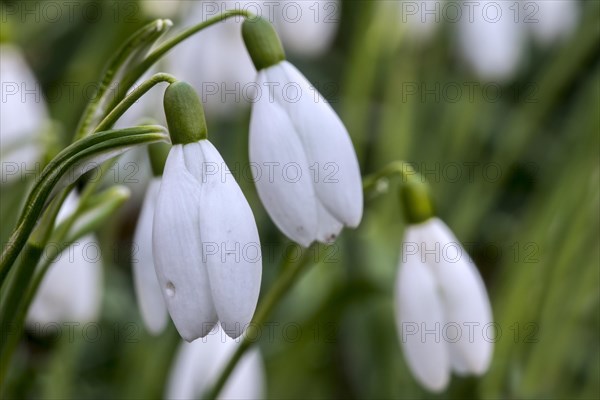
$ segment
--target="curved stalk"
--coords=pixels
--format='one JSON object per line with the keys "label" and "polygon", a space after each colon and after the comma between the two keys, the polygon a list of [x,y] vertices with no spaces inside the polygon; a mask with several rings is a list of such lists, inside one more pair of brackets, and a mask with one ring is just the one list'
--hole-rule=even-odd
{"label": "curved stalk", "polygon": [[168,136],[164,128],[160,126],[146,126],[102,132],[76,142],[65,149],[56,157],[54,161],[45,168],[30,193],[16,228],[10,238],[9,243],[0,257],[0,287],[4,281],[10,269],[34,228],[43,208],[57,183],[76,163],[107,152],[122,149],[141,144],[146,144],[161,141],[168,141]]}
{"label": "curved stalk", "polygon": [[392,176],[400,176],[403,182],[413,179],[418,175],[413,168],[408,162],[398,160],[392,162],[377,172],[364,178],[363,181],[363,189],[365,193],[369,193],[374,190],[379,182],[383,179]]}
{"label": "curved stalk", "polygon": [[144,49],[148,49],[172,24],[170,20],[163,20],[159,19],[148,24],[132,35],[117,52],[108,63],[105,69],[104,75],[99,86],[98,92],[94,99],[88,103],[83,113],[77,128],[75,138],[76,140],[82,138],[88,130],[100,104],[102,104],[105,95],[118,73],[122,66],[126,64],[136,53],[140,53]]}
{"label": "curved stalk", "polygon": [[166,82],[171,84],[177,81],[175,77],[169,74],[163,73],[159,73],[154,75],[149,79],[145,81],[129,95],[124,98],[117,106],[113,108],[110,112],[98,125],[95,129],[94,133],[111,129],[115,122],[138,100],[153,87],[159,83]]}

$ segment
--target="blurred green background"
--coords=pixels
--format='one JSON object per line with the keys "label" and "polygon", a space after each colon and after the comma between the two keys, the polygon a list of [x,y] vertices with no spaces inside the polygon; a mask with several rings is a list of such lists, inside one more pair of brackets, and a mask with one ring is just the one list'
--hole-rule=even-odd
{"label": "blurred green background", "polygon": [[[568,39],[543,47],[524,37],[524,57],[515,73],[492,86],[502,94],[493,100],[480,89],[486,85],[463,60],[458,49],[455,25],[441,22],[429,40],[411,40],[398,14],[389,12],[389,1],[343,1],[335,40],[327,53],[311,58],[290,54],[289,59],[323,92],[346,124],[356,147],[364,176],[399,158],[410,162],[430,181],[439,214],[463,242],[485,279],[499,331],[491,368],[481,379],[454,377],[448,390],[435,397],[418,386],[404,362],[394,322],[393,290],[404,224],[397,194],[397,182],[390,182],[389,193],[366,201],[364,219],[357,231],[345,230],[332,251],[333,257],[309,270],[269,320],[278,323],[271,338],[263,334],[259,344],[265,360],[268,398],[599,398],[600,392],[599,300],[600,288],[599,206],[600,60],[600,2],[594,0],[577,2],[582,13]],[[100,325],[103,333],[97,341],[86,340],[77,329],[74,336],[26,334],[13,361],[11,373],[2,388],[6,398],[159,398],[179,339],[172,327],[158,338],[145,333],[133,294],[129,250],[140,204],[132,200],[128,213],[119,213],[98,234],[104,251],[105,285]],[[83,90],[73,90],[73,97],[63,95],[70,83],[96,83],[108,58],[130,34],[154,18],[137,2],[86,2],[102,12],[92,20],[75,11],[74,17],[52,21],[3,12],[2,35],[21,47],[47,96],[63,91],[56,101],[48,101],[58,149],[70,141],[86,101]],[[208,117],[211,138],[229,164],[247,165],[248,107],[224,116]],[[264,258],[262,291],[268,290],[279,271],[279,259],[287,244],[261,206],[251,181],[239,181],[255,213],[263,244],[272,248],[274,256]],[[14,184],[1,187],[1,240],[6,243],[27,185]],[[39,6],[44,3],[3,1],[3,7]],[[290,338],[283,329],[291,324],[300,328],[299,338]],[[448,94],[455,86],[464,89],[461,95]],[[465,95],[467,87],[475,87],[473,97]],[[178,15],[167,15],[174,20],[177,32]],[[125,14],[114,20],[115,9]]]}

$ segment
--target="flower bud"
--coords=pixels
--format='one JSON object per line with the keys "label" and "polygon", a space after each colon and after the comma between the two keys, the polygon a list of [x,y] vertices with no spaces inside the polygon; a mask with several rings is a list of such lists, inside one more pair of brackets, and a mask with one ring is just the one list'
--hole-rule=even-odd
{"label": "flower bud", "polygon": [[164,96],[164,108],[172,144],[186,144],[196,142],[207,138],[207,128],[202,104],[196,92],[192,86],[187,83],[179,81],[172,84],[166,89]]}
{"label": "flower bud", "polygon": [[407,182],[403,183],[400,189],[400,196],[405,216],[406,222],[412,224],[417,224],[426,221],[435,215],[433,206],[428,186],[426,183],[422,182],[417,178],[412,178]]}
{"label": "flower bud", "polygon": [[242,34],[245,45],[255,66],[258,71],[276,64],[285,60],[285,54],[280,40],[272,24],[268,21],[260,17],[255,17],[244,21],[242,25]]}

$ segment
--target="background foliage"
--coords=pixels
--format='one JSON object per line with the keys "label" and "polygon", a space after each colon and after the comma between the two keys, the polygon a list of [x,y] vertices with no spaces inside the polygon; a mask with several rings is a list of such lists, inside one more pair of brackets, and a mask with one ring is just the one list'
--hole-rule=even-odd
{"label": "background foliage", "polygon": [[[498,85],[502,95],[494,102],[476,90],[474,99],[463,93],[456,100],[445,95],[443,89],[480,81],[460,59],[452,26],[443,25],[432,40],[422,43],[405,40],[398,17],[381,11],[380,2],[344,1],[341,22],[333,48],[319,59],[290,58],[320,88],[347,125],[358,152],[363,173],[368,174],[397,159],[407,160],[426,176],[432,187],[439,213],[469,250],[486,281],[499,331],[491,369],[482,379],[456,378],[440,398],[470,397],[477,398],[597,398],[600,392],[599,301],[599,100],[599,2],[581,1],[582,17],[576,30],[566,42],[543,49],[528,41],[527,55],[515,78]],[[394,182],[388,194],[366,202],[366,215],[358,231],[345,230],[330,258],[307,273],[272,315],[273,335],[263,334],[259,344],[265,358],[269,398],[430,398],[415,382],[402,358],[394,320],[393,287],[404,225]],[[67,398],[160,397],[178,339],[173,327],[157,339],[149,336],[143,329],[133,294],[129,249],[139,206],[134,198],[126,211],[106,223],[100,234],[105,264],[105,286],[99,338],[76,327],[71,335],[27,334],[14,358],[11,375],[2,389],[7,397]],[[21,45],[46,94],[56,136],[48,147],[58,149],[70,140],[86,101],[84,85],[96,82],[107,59],[127,36],[149,20],[137,3],[94,2],[102,16],[90,22],[79,14],[53,22],[3,15],[2,35]],[[210,136],[229,164],[246,165],[249,108],[236,114],[209,120]],[[286,243],[268,218],[250,181],[239,181],[256,215],[263,244],[272,248],[273,257],[264,257],[263,291],[272,285]],[[1,187],[1,240],[6,242],[26,187],[22,184]],[[410,94],[415,87],[434,92]]]}

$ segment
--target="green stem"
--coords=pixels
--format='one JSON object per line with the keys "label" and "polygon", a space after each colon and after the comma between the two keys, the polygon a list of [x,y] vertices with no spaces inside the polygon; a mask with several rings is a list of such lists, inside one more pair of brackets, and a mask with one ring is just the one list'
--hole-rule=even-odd
{"label": "green stem", "polygon": [[172,75],[164,73],[159,73],[154,75],[149,79],[145,81],[137,88],[133,92],[127,96],[114,108],[110,112],[98,125],[93,132],[95,133],[111,129],[115,122],[138,100],[153,87],[159,83],[166,82],[170,84],[177,82],[177,79]]}
{"label": "green stem", "polygon": [[370,193],[376,189],[377,185],[381,180],[389,177],[398,176],[405,182],[415,178],[418,174],[414,170],[410,163],[401,160],[397,160],[390,163],[379,171],[373,174],[368,176],[363,179],[363,189],[365,193]]}
{"label": "green stem", "polygon": [[[15,271],[16,276],[11,283],[0,316],[0,326],[2,334],[0,344],[0,381],[2,381],[19,339],[29,308],[48,269],[57,256],[71,243],[78,239],[98,225],[98,220],[104,221],[126,200],[127,196],[111,193],[109,188],[97,201],[104,199],[104,203],[111,202],[90,224],[90,228],[82,227],[75,233],[70,233],[73,226],[86,207],[94,190],[90,188],[97,186],[99,179],[86,187],[87,191],[81,194],[78,206],[74,213],[54,229],[51,240],[61,248],[50,248],[51,254],[45,254],[41,263],[43,252],[53,229],[44,228],[39,236],[40,226],[45,226],[45,220],[54,228],[54,220],[62,203],[71,190],[63,190],[63,196],[54,200],[51,207],[45,214],[37,229],[32,234],[23,252],[22,264]],[[106,168],[102,168],[101,173],[106,172]],[[40,238],[40,241],[32,241],[36,238]],[[106,164],[102,167],[111,167]],[[107,196],[112,198],[107,200]],[[17,329],[9,329],[13,327]]]}
{"label": "green stem", "polygon": [[298,276],[310,265],[308,255],[312,253],[310,248],[305,251],[302,258],[294,264],[288,255],[284,258],[283,271],[266,297],[261,303],[251,323],[247,329],[240,344],[220,374],[213,387],[207,393],[204,398],[209,400],[216,399],[238,362],[255,341],[252,337],[257,337],[258,332],[276,306],[288,291],[295,281]]}
{"label": "green stem", "polygon": [[55,161],[46,167],[30,193],[16,228],[10,238],[9,243],[0,257],[0,286],[2,285],[12,265],[26,242],[29,235],[33,230],[40,215],[43,211],[44,205],[63,176],[78,162],[113,150],[126,148],[132,146],[160,141],[167,141],[168,137],[163,127],[157,126],[146,126],[127,129],[102,132],[80,140],[74,143],[61,152],[55,159]]}
{"label": "green stem", "polygon": [[43,252],[43,247],[41,247],[28,243],[24,249],[20,262],[16,270],[4,300],[2,316],[0,318],[0,382],[4,382],[4,377],[8,369],[8,362],[11,357],[20,334],[22,328],[22,324],[16,324],[13,322],[16,315],[25,314],[21,312],[22,306],[20,300],[29,283],[29,277],[34,273],[37,263]]}
{"label": "green stem", "polygon": [[110,60],[106,68],[102,79],[100,83],[98,92],[94,100],[90,101],[83,113],[77,128],[75,138],[77,140],[84,137],[96,114],[98,108],[102,103],[109,88],[115,79],[120,69],[133,57],[151,45],[172,25],[171,21],[159,19],[145,26],[131,36]]}

